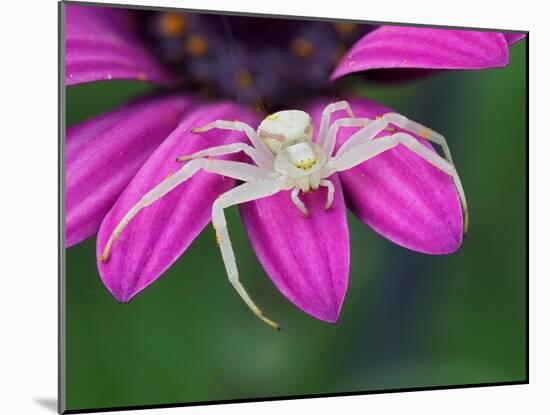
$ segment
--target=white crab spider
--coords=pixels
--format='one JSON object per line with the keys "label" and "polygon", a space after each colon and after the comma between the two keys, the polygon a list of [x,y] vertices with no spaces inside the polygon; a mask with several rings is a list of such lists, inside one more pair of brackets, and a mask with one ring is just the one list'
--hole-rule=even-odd
{"label": "white crab spider", "polygon": [[[328,189],[325,208],[329,209],[333,202],[335,188],[329,179],[334,173],[350,169],[384,152],[401,144],[450,176],[456,186],[462,207],[465,232],[468,220],[466,198],[446,141],[443,136],[399,114],[388,113],[374,120],[366,118],[355,118],[349,105],[345,100],[327,105],[323,111],[317,142],[313,142],[313,129],[311,116],[303,111],[289,110],[274,113],[263,120],[256,131],[243,122],[218,120],[191,131],[198,133],[217,128],[244,132],[253,144],[237,143],[213,147],[189,155],[177,157],[178,161],[189,161],[179,171],[167,178],[143,196],[122,219],[111,235],[101,256],[103,262],[107,261],[113,243],[130,221],[139,211],[162,197],[201,169],[245,182],[218,197],[212,208],[212,220],[229,280],[244,301],[255,315],[272,327],[278,329],[278,324],[265,317],[250,297],[240,282],[234,254],[228,233],[224,209],[234,205],[263,198],[284,190],[291,190],[291,200],[307,218],[308,212],[298,193],[316,190],[321,186]],[[374,139],[381,131],[396,131],[387,127],[390,123],[442,146],[445,158],[423,145],[410,134],[399,132]],[[337,133],[340,127],[364,127],[355,133],[333,154]],[[232,161],[214,159],[210,157],[241,152],[246,153],[256,165]],[[330,115],[338,110],[346,110],[350,118],[340,118],[329,126]]]}

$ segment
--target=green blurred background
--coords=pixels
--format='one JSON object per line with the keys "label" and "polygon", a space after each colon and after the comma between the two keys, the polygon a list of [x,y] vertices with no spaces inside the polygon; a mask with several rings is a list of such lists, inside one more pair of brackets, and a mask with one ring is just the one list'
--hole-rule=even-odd
{"label": "green blurred background", "polygon": [[[75,409],[269,397],[526,380],[526,45],[524,40],[512,47],[508,68],[482,71],[453,71],[406,83],[393,84],[351,80],[350,87],[413,119],[420,121],[447,136],[469,200],[471,226],[463,247],[456,255],[426,256],[392,244],[349,215],[351,239],[351,268],[349,288],[338,325],[329,325],[313,319],[295,308],[277,291],[255,257],[235,207],[228,212],[229,226],[244,284],[264,310],[282,324],[283,330],[275,333],[253,316],[227,281],[221,257],[209,227],[159,280],[128,304],[118,304],[101,283],[95,264],[95,237],[67,250],[67,409]],[[109,82],[67,88],[67,126],[114,107],[153,88],[148,84],[129,82]]]}

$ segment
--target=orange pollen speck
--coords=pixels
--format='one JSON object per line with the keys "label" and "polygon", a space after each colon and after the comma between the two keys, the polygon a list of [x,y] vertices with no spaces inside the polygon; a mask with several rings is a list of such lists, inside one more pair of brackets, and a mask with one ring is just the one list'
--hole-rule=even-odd
{"label": "orange pollen speck", "polygon": [[335,65],[344,57],[346,50],[346,49],[342,47],[338,47],[333,55],[332,60],[333,65]]}
{"label": "orange pollen speck", "polygon": [[292,53],[296,56],[300,58],[307,58],[311,56],[314,52],[315,47],[309,40],[302,38],[296,38],[291,42],[290,49]]}
{"label": "orange pollen speck", "polygon": [[261,102],[262,101],[256,101],[255,105],[254,103],[254,108],[253,108],[256,112],[261,113],[263,112],[263,106]]}
{"label": "orange pollen speck", "polygon": [[240,87],[247,88],[251,87],[253,83],[253,80],[251,75],[248,71],[244,70],[240,70],[235,74],[235,78],[236,82]]}
{"label": "orange pollen speck", "polygon": [[186,49],[191,55],[196,56],[204,56],[208,51],[208,46],[207,42],[203,36],[197,35],[193,35],[188,38],[186,45]]}
{"label": "orange pollen speck", "polygon": [[137,76],[138,80],[143,81],[147,80],[147,76],[144,71],[139,71],[137,74]]}
{"label": "orange pollen speck", "polygon": [[185,31],[186,27],[186,23],[185,16],[179,13],[172,13],[163,14],[160,21],[160,26],[162,33],[166,36],[173,37],[181,35]]}
{"label": "orange pollen speck", "polygon": [[345,22],[337,22],[333,24],[337,32],[342,35],[348,35],[354,33],[357,29],[357,25],[353,23]]}

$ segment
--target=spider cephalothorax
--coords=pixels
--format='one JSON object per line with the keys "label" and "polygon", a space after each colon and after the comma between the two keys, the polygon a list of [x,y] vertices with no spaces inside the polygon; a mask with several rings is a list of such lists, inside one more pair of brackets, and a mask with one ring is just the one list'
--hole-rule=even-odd
{"label": "spider cephalothorax", "polygon": [[[376,119],[355,118],[347,101],[330,104],[324,109],[316,141],[313,143],[313,126],[309,114],[296,110],[280,111],[265,118],[256,131],[243,122],[218,120],[192,131],[199,133],[215,128],[243,131],[253,144],[237,143],[208,148],[191,155],[177,157],[178,161],[189,161],[182,168],[151,190],[124,216],[111,235],[103,251],[101,261],[107,261],[113,243],[130,221],[139,211],[162,197],[201,169],[246,182],[222,194],[214,203],[212,209],[212,219],[228,276],[230,281],[244,301],[257,316],[272,327],[279,328],[277,324],[264,316],[239,281],[236,261],[227,230],[224,209],[234,205],[267,197],[284,190],[292,190],[289,197],[306,218],[309,214],[307,208],[299,197],[299,193],[317,190],[320,186],[328,188],[325,209],[330,209],[334,199],[334,184],[328,179],[337,172],[350,169],[400,144],[449,175],[454,181],[462,205],[465,232],[468,221],[466,199],[447,144],[443,136],[399,114],[387,113]],[[445,157],[440,156],[408,133],[388,128],[389,123],[442,146]],[[339,127],[363,127],[348,138],[333,155]],[[211,157],[241,152],[248,155],[255,164],[216,159]],[[339,110],[347,110],[349,117],[340,119],[329,125],[330,114]],[[387,130],[387,135],[377,136]]]}

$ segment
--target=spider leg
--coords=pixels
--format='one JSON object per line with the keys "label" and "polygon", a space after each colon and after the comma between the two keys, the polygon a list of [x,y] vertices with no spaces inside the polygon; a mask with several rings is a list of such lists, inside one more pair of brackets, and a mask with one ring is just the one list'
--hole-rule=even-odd
{"label": "spider leg", "polygon": [[346,101],[340,101],[333,103],[329,104],[323,109],[320,126],[319,132],[317,136],[317,144],[324,148],[324,143],[329,127],[330,117],[332,113],[341,110],[346,110],[350,118],[355,118],[355,117],[348,102]]}
{"label": "spider leg", "polygon": [[285,180],[280,178],[262,179],[243,184],[230,190],[222,195],[214,202],[212,210],[212,222],[216,233],[216,237],[219,244],[223,260],[229,280],[243,300],[256,316],[273,328],[279,329],[278,324],[267,318],[263,315],[261,311],[253,301],[239,280],[238,271],[234,253],[228,233],[224,209],[234,205],[266,197],[274,194],[286,188]]}
{"label": "spider leg", "polygon": [[351,152],[350,150],[338,155],[329,162],[331,171],[341,171],[350,169],[396,146],[401,143],[410,150],[447,174],[452,178],[458,193],[462,208],[464,223],[464,233],[467,233],[468,223],[468,209],[464,190],[457,172],[453,164],[422,144],[409,134],[403,133],[397,133],[392,135],[379,138],[354,147]]}
{"label": "spider leg", "polygon": [[329,180],[328,179],[325,179],[321,180],[320,185],[321,186],[327,187],[327,192],[328,190],[327,197],[327,201],[325,205],[325,210],[326,210],[330,209],[333,203],[335,190],[333,183]]}
{"label": "spider leg", "polygon": [[269,171],[273,171],[273,163],[265,163],[265,160],[254,147],[244,143],[233,143],[231,144],[211,147],[189,155],[178,156],[175,160],[180,162],[199,158],[232,154],[242,151],[250,157],[258,166],[264,170]]}
{"label": "spider leg", "polygon": [[333,123],[330,127],[326,136],[324,140],[323,148],[328,156],[332,155],[336,142],[336,138],[340,127],[363,127],[373,122],[373,120],[366,118],[340,118]]}
{"label": "spider leg", "polygon": [[445,138],[440,134],[428,128],[417,122],[410,120],[404,116],[396,113],[386,113],[382,118],[389,122],[399,127],[407,130],[425,139],[441,146],[443,150],[446,160],[453,164],[453,162],[450,150]]}
{"label": "spider leg", "polygon": [[309,212],[308,210],[305,206],[303,202],[299,197],[299,193],[300,189],[299,187],[296,187],[292,190],[291,195],[291,199],[298,209],[303,213],[304,217],[309,217]]}
{"label": "spider leg", "polygon": [[254,129],[244,122],[234,121],[216,120],[204,126],[192,129],[192,132],[197,133],[205,132],[215,128],[229,130],[244,132],[252,143],[258,152],[258,156],[265,160],[261,163],[266,163],[266,165],[273,165],[274,157],[273,153],[269,149],[263,141],[257,134]]}
{"label": "spider leg", "polygon": [[378,119],[373,121],[368,125],[355,133],[348,138],[341,146],[335,156],[338,157],[349,150],[368,141],[373,139],[388,126],[388,122],[383,119]]}
{"label": "spider leg", "polygon": [[123,230],[137,214],[142,209],[150,205],[165,195],[177,186],[191,177],[198,171],[202,169],[208,172],[214,173],[244,181],[250,181],[265,177],[265,172],[258,167],[249,164],[232,161],[224,160],[195,159],[186,164],[178,171],[161,182],[141,198],[126,214],[118,224],[112,233],[106,245],[100,258],[103,263],[108,260],[113,242],[118,238]]}

